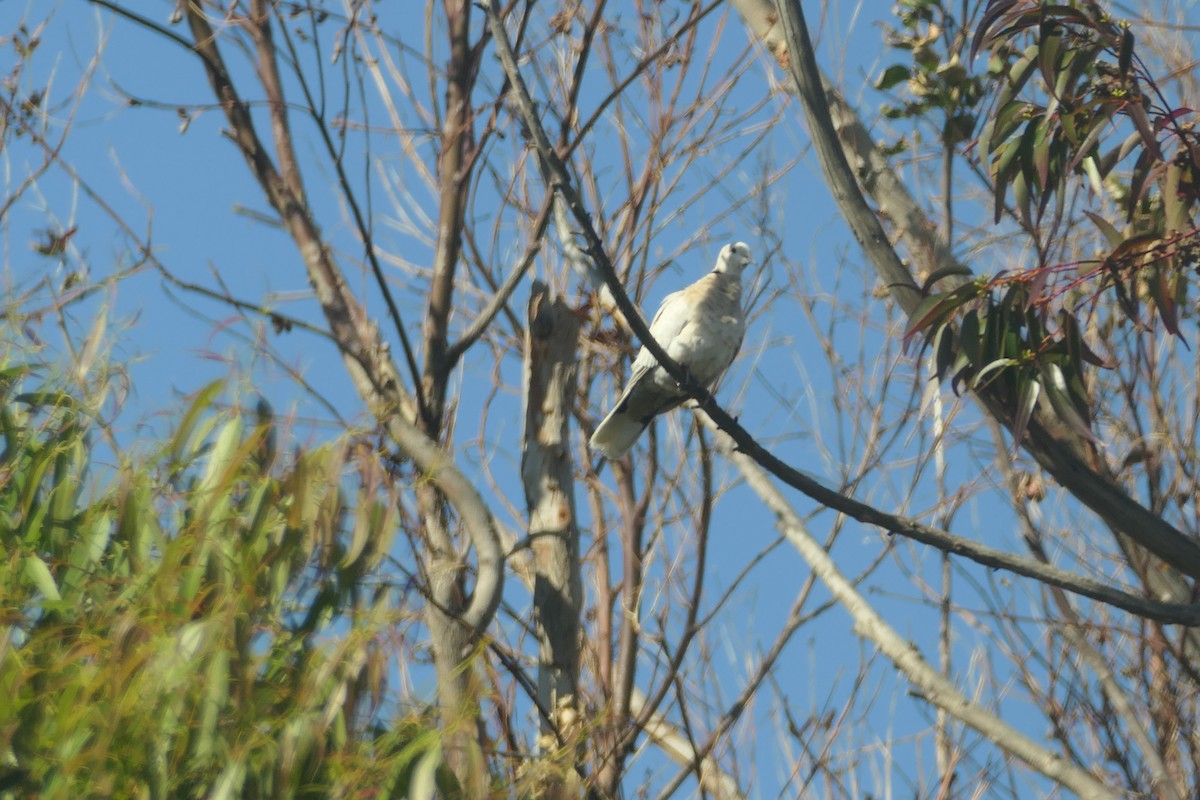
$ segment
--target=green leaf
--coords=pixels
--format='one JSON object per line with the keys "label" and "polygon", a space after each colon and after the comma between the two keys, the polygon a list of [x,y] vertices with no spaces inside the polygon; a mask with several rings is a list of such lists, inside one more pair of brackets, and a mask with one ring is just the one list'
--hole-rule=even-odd
{"label": "green leaf", "polygon": [[198,511],[203,515],[218,513],[227,506],[229,485],[241,462],[238,446],[242,443],[243,424],[240,418],[235,416],[227,421],[219,433],[215,444],[208,456],[206,468],[194,492],[194,497],[198,498]]}
{"label": "green leaf", "polygon": [[1030,188],[1025,171],[1020,171],[1014,177],[1012,181],[1012,185],[1014,196],[1014,202],[1018,211],[1026,222],[1032,224],[1034,221],[1032,217],[1032,208],[1030,200]]}
{"label": "green leaf", "polygon": [[1090,429],[1090,425],[1070,398],[1068,386],[1061,368],[1058,364],[1051,362],[1042,367],[1047,398],[1058,417],[1070,428],[1091,441],[1100,442]]}
{"label": "green leaf", "polygon": [[440,745],[431,748],[424,753],[416,764],[411,777],[411,781],[408,794],[409,798],[433,798],[437,793],[437,771],[442,762],[441,749]]}
{"label": "green leaf", "polygon": [[978,310],[972,309],[965,314],[961,324],[960,339],[962,351],[966,354],[972,364],[978,365],[983,361],[982,347],[980,339],[981,325]]}
{"label": "green leaf", "polygon": [[1023,372],[1018,380],[1018,400],[1013,425],[1014,448],[1020,445],[1023,440],[1028,424],[1031,418],[1041,392],[1041,382],[1036,374]]}
{"label": "green leaf", "polygon": [[358,498],[358,513],[354,515],[354,526],[350,542],[341,560],[340,565],[343,569],[349,569],[355,564],[365,549],[372,533],[371,518],[365,506],[366,497],[360,490]]}
{"label": "green leaf", "polygon": [[[986,148],[980,155],[981,159],[987,160],[989,154],[993,154],[998,146],[1003,142],[1008,140],[1032,111],[1034,107],[1029,103],[1019,100],[1015,100],[1005,105],[1000,107],[991,119],[981,135],[980,140]],[[997,166],[993,171],[994,175],[1001,167]]]}
{"label": "green leaf", "polygon": [[1108,127],[1111,117],[1111,113],[1104,117],[1093,121],[1087,137],[1078,145],[1074,156],[1068,165],[1068,172],[1074,171],[1082,159],[1090,155],[1095,155],[1094,151],[1099,138]]}
{"label": "green leaf", "polygon": [[83,382],[89,374],[99,352],[106,328],[107,316],[107,307],[102,306],[97,313],[90,332],[76,359],[75,376],[78,381]]}
{"label": "green leaf", "polygon": [[960,349],[951,368],[951,388],[956,396],[961,396],[965,388],[969,388],[969,382],[975,371],[975,366],[964,352]]}
{"label": "green leaf", "polygon": [[1005,198],[1009,184],[1020,175],[1021,167],[1022,140],[1010,140],[998,148],[996,157],[993,161],[992,174],[994,182],[994,222],[998,224],[1002,218]]}
{"label": "green leaf", "polygon": [[1060,314],[1060,326],[1063,332],[1070,364],[1073,370],[1078,370],[1083,361],[1098,367],[1109,368],[1110,365],[1106,362],[1090,348],[1084,340],[1077,320],[1068,312],[1064,310]]}
{"label": "green leaf", "polygon": [[906,66],[902,64],[895,64],[885,69],[875,83],[875,88],[882,91],[890,90],[900,83],[908,80],[911,76],[911,70]]}
{"label": "green leaf", "polygon": [[216,750],[217,727],[229,696],[230,676],[229,668],[230,658],[228,650],[219,644],[215,649],[209,664],[205,678],[205,691],[201,703],[199,728],[196,733],[194,754],[203,763],[213,756]]}
{"label": "green leaf", "polygon": [[1039,46],[1035,43],[1029,45],[1019,59],[1015,62],[1005,78],[1005,82],[997,96],[996,108],[1003,108],[1016,98],[1030,78],[1035,74],[1034,65],[1038,62],[1039,52]]}
{"label": "green leaf", "polygon": [[1048,194],[1051,188],[1049,184],[1051,148],[1054,143],[1054,135],[1050,128],[1050,117],[1044,117],[1037,130],[1032,148],[1032,155],[1031,162],[1037,178],[1036,184],[1043,195]]}
{"label": "green leaf", "polygon": [[997,32],[993,30],[1001,19],[1013,8],[1018,5],[1018,0],[994,0],[986,6],[981,20],[972,38],[971,52],[971,60],[975,58],[981,49],[995,39],[1003,35],[1004,31]]}
{"label": "green leaf", "polygon": [[1051,87],[1056,86],[1060,51],[1063,39],[1063,27],[1051,18],[1045,18],[1041,23],[1039,33],[1039,68],[1046,86]]}
{"label": "green leaf", "polygon": [[1127,222],[1132,221],[1148,182],[1155,160],[1153,154],[1147,149],[1143,149],[1139,155],[1131,172],[1126,218]]}
{"label": "green leaf", "polygon": [[942,324],[934,335],[935,370],[938,380],[943,379],[953,364],[956,353],[954,337],[954,327],[950,324]]}
{"label": "green leaf", "polygon": [[1156,265],[1147,281],[1149,291],[1165,328],[1170,334],[1180,336],[1178,311],[1175,302],[1175,291],[1165,270]]}
{"label": "green leaf", "polygon": [[49,493],[49,527],[53,530],[50,544],[56,548],[63,547],[71,534],[78,501],[87,454],[80,431],[73,424],[65,429],[55,457],[53,484]]}
{"label": "green leaf", "polygon": [[1118,68],[1119,74],[1123,77],[1128,76],[1134,52],[1135,37],[1130,27],[1125,24],[1122,31],[1122,37],[1118,53]]}
{"label": "green leaf", "polygon": [[30,553],[26,555],[23,561],[23,571],[26,578],[43,596],[48,602],[61,602],[62,598],[57,585],[51,572],[47,565],[38,555]]}
{"label": "green leaf", "polygon": [[208,800],[234,800],[243,796],[243,791],[246,775],[246,765],[243,759],[237,758],[232,760],[226,765],[213,788],[212,792],[208,796]]}
{"label": "green leaf", "polygon": [[213,401],[223,388],[225,384],[225,380],[217,380],[210,383],[199,392],[185,413],[177,428],[169,446],[170,460],[173,465],[179,465],[191,458],[191,450],[186,448],[202,415],[211,407]]}
{"label": "green leaf", "polygon": [[1017,366],[1019,363],[1016,359],[1010,358],[999,358],[982,367],[976,374],[971,382],[971,388],[976,391],[980,391],[988,385],[1000,375],[1006,369]]}
{"label": "green leaf", "polygon": [[941,317],[944,312],[944,305],[950,293],[938,293],[924,297],[910,316],[909,325],[903,338],[905,345],[918,333],[930,326]]}
{"label": "green leaf", "polygon": [[1105,238],[1109,248],[1114,249],[1121,245],[1124,240],[1123,236],[1112,224],[1102,217],[1095,213],[1085,210],[1083,213],[1089,218]]}
{"label": "green leaf", "polygon": [[1181,166],[1175,162],[1170,162],[1165,167],[1161,192],[1164,210],[1164,228],[1168,231],[1190,230],[1193,226],[1190,214],[1191,200],[1181,188],[1184,176]]}

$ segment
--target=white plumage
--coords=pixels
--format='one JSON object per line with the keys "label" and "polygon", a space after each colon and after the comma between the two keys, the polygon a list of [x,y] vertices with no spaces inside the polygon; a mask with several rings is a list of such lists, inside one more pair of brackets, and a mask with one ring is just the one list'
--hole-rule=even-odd
{"label": "white plumage", "polygon": [[[750,261],[750,250],[744,242],[723,246],[712,272],[691,285],[666,297],[651,322],[650,333],[672,359],[686,369],[699,384],[710,387],[731,364],[741,345],[745,328],[745,319],[741,301],[741,273]],[[679,405],[688,396],[661,366],[647,348],[643,347],[634,361],[629,382],[612,410],[599,425],[590,440],[590,445],[612,460],[626,454],[653,417]]]}

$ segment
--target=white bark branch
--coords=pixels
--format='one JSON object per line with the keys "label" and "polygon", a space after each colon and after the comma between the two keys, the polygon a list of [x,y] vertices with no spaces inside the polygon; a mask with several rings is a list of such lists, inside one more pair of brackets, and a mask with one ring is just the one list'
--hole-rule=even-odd
{"label": "white bark branch", "polygon": [[[1085,770],[1067,762],[1057,753],[1042,746],[1012,727],[1000,717],[972,702],[947,678],[931,666],[912,643],[906,640],[886,622],[838,569],[832,558],[808,532],[806,526],[764,471],[754,460],[735,450],[733,441],[725,434],[717,432],[717,445],[739,469],[747,484],[776,516],[778,527],[836,599],[853,618],[855,633],[872,643],[892,661],[924,699],[975,730],[1037,771],[1081,797],[1097,800],[1118,799],[1118,795]],[[716,425],[702,413],[699,418],[715,430]]]}

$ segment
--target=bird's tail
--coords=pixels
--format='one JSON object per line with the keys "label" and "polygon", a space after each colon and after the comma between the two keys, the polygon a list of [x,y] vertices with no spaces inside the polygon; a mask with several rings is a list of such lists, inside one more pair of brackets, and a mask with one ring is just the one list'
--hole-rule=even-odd
{"label": "bird's tail", "polygon": [[629,451],[647,425],[637,419],[619,402],[615,409],[608,414],[596,429],[590,440],[590,446],[612,460],[619,459]]}

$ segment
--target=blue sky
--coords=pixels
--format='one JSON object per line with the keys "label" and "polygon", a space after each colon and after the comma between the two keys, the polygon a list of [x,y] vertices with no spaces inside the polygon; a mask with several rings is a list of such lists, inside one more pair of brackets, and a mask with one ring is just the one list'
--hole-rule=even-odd
{"label": "blue sky", "polygon": [[[753,322],[741,357],[717,396],[788,463],[834,484],[855,475],[854,495],[888,510],[920,515],[937,500],[936,479],[926,457],[930,427],[914,415],[917,360],[894,344],[895,326],[811,159],[798,107],[773,97],[748,118],[747,131],[716,147],[681,177],[680,197],[698,198],[657,230],[650,258],[674,261],[645,292],[641,304],[649,315],[662,297],[705,272],[723,242],[741,238],[762,254],[780,247],[763,265],[758,279],[780,295]],[[296,250],[286,235],[236,209],[266,210],[266,204],[232,144],[223,137],[220,111],[195,112],[212,101],[200,64],[179,47],[83,2],[60,2],[22,84],[47,88],[51,132],[74,126],[62,156],[176,276],[215,289],[215,274],[238,296],[277,303],[280,310],[320,324]],[[274,337],[266,324],[245,326],[225,306],[166,287],[155,271],[147,269],[69,311],[69,329],[77,336],[105,309],[115,345],[113,358],[127,367],[133,390],[118,427],[135,448],[144,423],[161,432],[184,396],[218,377],[237,374],[227,400],[262,392],[280,413],[298,413],[300,441],[320,440],[335,433],[329,414],[300,391],[281,369],[253,355],[253,340],[261,334],[348,420],[365,423],[361,407],[329,342],[299,331]],[[907,695],[904,679],[851,632],[847,616],[835,607],[802,627],[735,737],[752,797],[792,796],[787,748],[778,746],[783,722],[773,690],[790,700],[797,716],[841,707],[860,672],[865,687],[832,754],[895,740],[891,763],[875,752],[856,765],[862,791],[913,795],[918,774],[930,775],[932,745],[929,707]],[[755,558],[778,538],[772,519],[726,464],[718,465],[720,481],[734,484],[717,504],[706,596],[712,604],[752,564],[752,569],[717,615],[705,641],[720,679],[716,708],[728,703],[784,622],[808,569],[785,544]],[[129,237],[61,171],[52,171],[0,222],[7,267],[4,282],[17,290],[86,266],[94,280],[128,267],[136,256]],[[519,361],[509,357],[498,368],[504,379],[488,410],[486,427],[474,429],[495,366],[487,347],[478,347],[460,367],[458,454],[484,487],[519,507]],[[939,554],[900,542],[861,588],[895,627],[934,659],[938,618],[913,581],[938,586]],[[873,121],[874,92],[859,89],[887,63],[873,9],[834,5],[809,24],[822,33],[821,61]],[[420,264],[429,247],[399,225],[387,189],[414,183],[397,144],[377,135],[368,156],[352,135],[347,156],[353,181],[370,181],[379,245]],[[359,260],[331,174],[310,126],[294,121],[317,220],[350,264]],[[956,621],[954,657],[962,688],[1004,695],[1011,667],[967,614]],[[800,495],[792,500],[821,540],[839,530],[833,553],[844,573],[855,576],[878,558],[888,540],[854,522],[843,524]],[[1001,501],[968,494],[951,527],[997,546],[1019,549],[1017,534]],[[968,407],[954,420],[949,486],[1000,483],[976,470],[992,445],[987,432],[968,438],[978,418]],[[880,424],[902,424],[884,459],[858,476],[864,439],[848,412],[858,387],[880,403]],[[1018,614],[1033,611],[1034,590],[1003,575],[959,565],[959,599],[989,596]],[[714,76],[741,60],[747,40],[738,22],[719,11],[701,26],[702,35],[719,39],[711,57]],[[761,195],[769,235],[757,227],[753,205],[720,220],[704,237],[696,232],[760,180],[755,164],[775,167],[799,161]],[[619,192],[610,115],[585,145],[600,166],[598,185]],[[664,564],[691,558],[687,519],[664,530],[652,570],[661,579]],[[78,227],[64,265],[36,254],[29,245],[40,229]],[[0,2],[0,33],[45,17],[44,3]],[[42,155],[27,143],[2,155],[10,188],[36,167]],[[422,298],[398,271],[394,276],[409,334],[418,338]],[[675,770],[646,755],[630,772],[659,786]],[[756,58],[734,89],[760,92],[773,67]],[[1045,728],[1017,699],[997,701],[1038,738]],[[724,167],[765,128],[760,153],[726,175]],[[828,331],[843,363],[831,369],[816,339]],[[165,23],[171,2],[142,2],[138,10]],[[520,609],[529,602],[514,579],[505,598]],[[417,187],[406,212],[434,211]],[[612,394],[607,379],[593,384],[597,410]],[[90,88],[73,108],[73,90],[91,69]],[[513,310],[523,313],[528,284],[515,294]],[[679,431],[683,415],[677,412],[659,433]],[[173,106],[193,108],[185,131]],[[982,748],[997,772],[1003,759],[996,749]],[[498,501],[495,512],[509,526],[518,524]],[[497,253],[513,253],[516,243],[493,243]],[[245,80],[246,62],[226,53]],[[818,586],[807,608],[828,599]],[[386,125],[381,109],[369,106],[373,119]],[[1047,518],[1056,521],[1059,508],[1047,503]],[[912,174],[917,192],[932,190]],[[802,298],[816,299],[809,316]]]}

